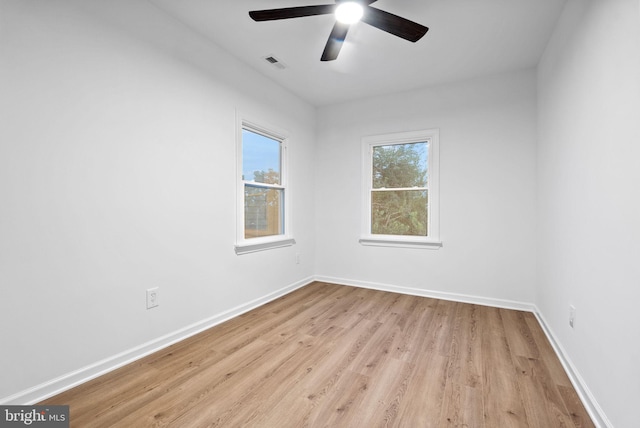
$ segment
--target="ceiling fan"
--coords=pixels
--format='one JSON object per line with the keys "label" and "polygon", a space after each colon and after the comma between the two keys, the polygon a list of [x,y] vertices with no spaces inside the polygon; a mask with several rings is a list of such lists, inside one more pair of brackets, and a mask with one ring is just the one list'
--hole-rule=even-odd
{"label": "ceiling fan", "polygon": [[409,41],[416,42],[426,34],[428,28],[420,24],[379,9],[369,6],[377,0],[336,0],[336,4],[329,4],[250,11],[249,16],[256,21],[265,21],[286,19],[317,15],[336,14],[336,22],[330,34],[320,61],[331,61],[337,58],[343,43],[347,35],[350,25],[360,20],[374,27]]}

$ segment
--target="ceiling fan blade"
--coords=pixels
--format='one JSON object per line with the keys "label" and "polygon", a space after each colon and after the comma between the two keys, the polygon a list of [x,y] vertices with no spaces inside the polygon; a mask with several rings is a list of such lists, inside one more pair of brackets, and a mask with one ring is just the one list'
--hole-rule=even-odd
{"label": "ceiling fan blade", "polygon": [[349,24],[343,24],[339,22],[336,22],[331,32],[324,50],[320,61],[331,61],[337,58],[350,26]]}
{"label": "ceiling fan blade", "polygon": [[325,5],[305,6],[274,9],[253,11],[249,11],[249,16],[256,21],[264,21],[285,19],[334,13],[337,6],[336,4],[329,4]]}
{"label": "ceiling fan blade", "polygon": [[428,28],[422,25],[409,20],[373,7],[367,6],[364,11],[362,21],[379,29],[412,42],[416,42],[426,34]]}

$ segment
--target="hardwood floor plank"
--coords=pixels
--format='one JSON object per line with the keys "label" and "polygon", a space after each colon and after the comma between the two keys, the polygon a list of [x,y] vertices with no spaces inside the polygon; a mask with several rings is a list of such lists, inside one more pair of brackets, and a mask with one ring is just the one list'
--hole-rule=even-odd
{"label": "hardwood floor plank", "polygon": [[559,385],[558,390],[568,411],[575,428],[590,428],[595,426],[589,416],[581,401],[579,399],[573,387],[569,386]]}
{"label": "hardwood floor plank", "polygon": [[387,427],[396,426],[400,422],[400,418],[399,414],[405,399],[411,379],[415,373],[415,366],[394,358],[391,358],[386,361],[384,366],[379,366],[377,372],[369,376],[371,380],[369,387],[369,392],[365,404],[356,409],[356,414],[353,420],[359,420],[363,422],[363,426],[378,427]]}
{"label": "hardwood floor plank", "polygon": [[525,319],[525,312],[501,309],[500,313],[505,329],[504,329],[511,353],[515,355],[533,358],[539,358],[539,349]]}
{"label": "hardwood floor plank", "polygon": [[540,358],[545,361],[553,379],[557,385],[562,385],[566,387],[573,388],[570,380],[560,362],[534,314],[530,313],[524,313],[525,320],[528,326],[540,354]]}
{"label": "hardwood floor plank", "polygon": [[488,308],[483,311],[482,357],[483,365],[483,404],[485,416],[485,426],[490,427],[529,427],[527,416],[523,406],[520,390],[516,377],[516,371],[511,359],[511,351],[507,342],[505,329],[502,319],[500,309]]}
{"label": "hardwood floor plank", "polygon": [[437,426],[442,427],[484,427],[484,420],[482,402],[482,390],[453,382],[447,384],[444,397],[442,410],[439,422]]}
{"label": "hardwood floor plank", "polygon": [[332,387],[332,393],[326,397],[325,405],[314,408],[317,410],[310,420],[311,426],[335,427],[342,427],[357,426],[364,421],[356,420],[355,415],[358,413],[354,410],[362,405],[366,393],[369,387],[369,377],[354,372],[350,370],[346,370],[337,378],[335,383]]}
{"label": "hardwood floor plank", "polygon": [[400,410],[396,422],[392,425],[398,427],[411,426],[428,428],[439,427],[442,402],[444,397],[446,381],[445,375],[448,358],[435,353],[425,356],[421,364],[415,366],[414,373],[409,382],[406,393],[400,405]]}
{"label": "hardwood floor plank", "polygon": [[400,334],[396,336],[395,344],[392,350],[392,357],[400,359],[412,363],[415,359],[419,359],[422,355],[420,350],[427,340],[429,326],[436,313],[437,300],[426,298],[416,299],[416,306],[411,309],[411,317],[409,317],[403,328],[400,329]]}
{"label": "hardwood floor plank", "polygon": [[[304,368],[305,362],[312,357],[315,351],[313,344],[314,338],[309,337],[305,340],[288,340],[281,344],[255,367],[237,383],[235,388],[221,399],[218,394],[214,394],[202,401],[190,411],[171,423],[175,426],[204,426],[209,423],[213,426],[250,426],[265,413],[274,409],[282,397],[286,395],[293,386],[302,381],[308,373]],[[255,376],[256,371],[261,376]]]}
{"label": "hardwood floor plank", "polygon": [[456,308],[456,314],[451,337],[451,345],[446,373],[447,382],[446,383],[439,425],[443,427],[454,426],[467,426],[480,427],[484,426],[481,375],[482,371],[481,360],[481,343],[478,336],[476,314],[477,306],[458,304]]}
{"label": "hardwood floor plank", "polygon": [[151,402],[127,411],[125,415],[114,414],[110,422],[112,426],[124,427],[139,426],[166,426],[186,414],[194,415],[193,410],[201,403],[211,399],[221,408],[233,397],[241,391],[253,378],[254,370],[264,367],[265,361],[269,361],[269,355],[278,346],[255,341],[241,349],[231,356],[227,356],[217,364],[202,368],[199,372],[188,378],[169,385],[161,390],[161,395]]}
{"label": "hardwood floor plank", "polygon": [[317,282],[94,380],[46,400],[42,404],[70,404],[71,427],[316,427],[590,427],[594,426],[533,314],[521,312]]}
{"label": "hardwood floor plank", "polygon": [[561,397],[565,408],[576,427],[594,427],[593,423],[583,404],[579,399],[561,363],[544,333],[534,314],[525,312],[524,317],[526,322],[538,348],[541,357],[538,362],[544,365],[545,375],[549,382],[553,383]]}

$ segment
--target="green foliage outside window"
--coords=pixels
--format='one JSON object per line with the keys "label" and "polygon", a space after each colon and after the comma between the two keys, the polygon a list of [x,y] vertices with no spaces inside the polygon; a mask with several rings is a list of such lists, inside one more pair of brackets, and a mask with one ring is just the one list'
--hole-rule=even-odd
{"label": "green foliage outside window", "polygon": [[428,236],[428,218],[427,163],[428,143],[424,142],[414,143],[377,146],[373,148],[372,168],[371,222],[372,228],[371,233],[376,234],[420,236]]}

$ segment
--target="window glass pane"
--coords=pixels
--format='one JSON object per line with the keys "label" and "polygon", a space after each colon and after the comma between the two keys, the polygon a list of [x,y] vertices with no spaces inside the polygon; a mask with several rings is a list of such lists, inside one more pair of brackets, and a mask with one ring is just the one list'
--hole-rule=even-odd
{"label": "window glass pane", "polygon": [[281,145],[279,141],[251,131],[246,129],[242,129],[242,146],[243,180],[271,184],[281,184]]}
{"label": "window glass pane", "polygon": [[427,170],[428,142],[413,143],[375,146],[372,154],[373,188],[392,188],[427,187]]}
{"label": "window glass pane", "polygon": [[372,234],[399,235],[427,236],[427,190],[403,190],[401,191],[372,191],[372,210],[371,214]]}
{"label": "window glass pane", "polygon": [[245,239],[266,236],[278,235],[283,233],[283,189],[275,189],[263,188],[245,185],[244,209],[245,227]]}

